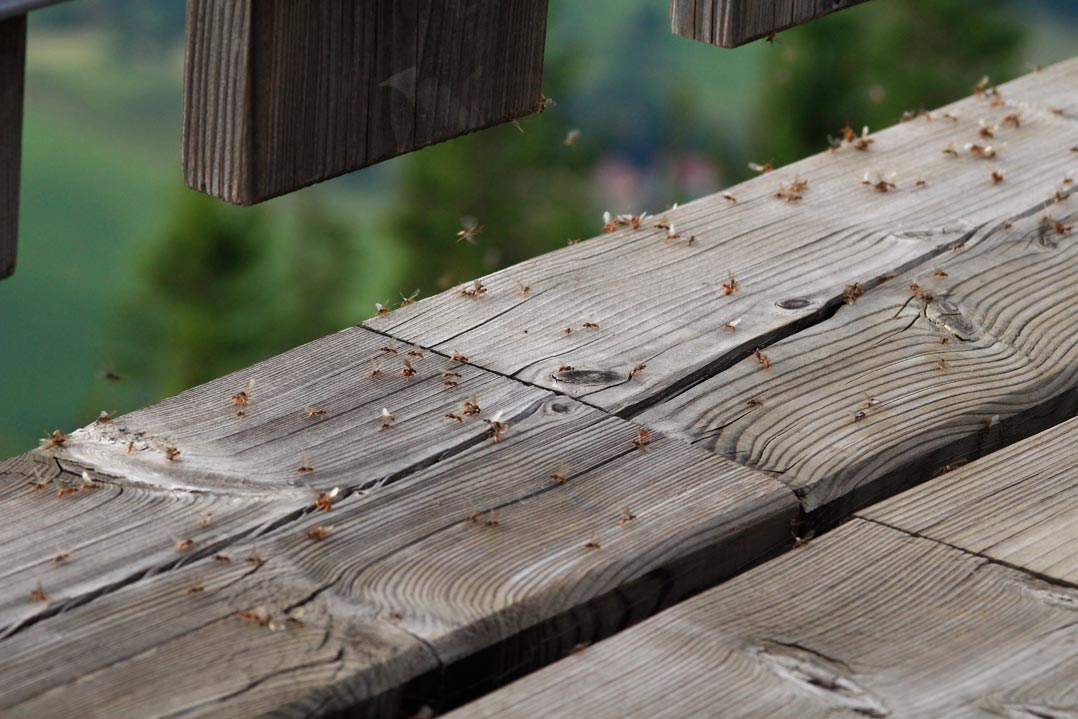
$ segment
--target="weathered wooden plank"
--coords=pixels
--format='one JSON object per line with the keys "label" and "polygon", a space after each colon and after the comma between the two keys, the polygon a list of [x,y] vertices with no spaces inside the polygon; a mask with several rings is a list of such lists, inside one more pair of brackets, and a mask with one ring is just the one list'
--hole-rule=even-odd
{"label": "weathered wooden plank", "polygon": [[[1016,103],[996,108],[987,98],[969,98],[934,114],[935,120],[917,119],[875,134],[867,153],[848,146],[764,175],[728,191],[735,203],[720,193],[663,214],[682,238],[667,244],[652,218],[638,230],[626,229],[550,253],[482,278],[487,294],[471,299],[454,290],[368,321],[367,325],[425,346],[461,351],[483,367],[564,393],[627,417],[734,364],[762,345],[826,318],[840,305],[847,285],[874,286],[886,273],[901,272],[947,252],[947,248],[1050,197],[1067,172],[1078,172],[1078,155],[1067,150],[1078,142],[1078,123],[1036,103],[1041,96],[1056,104],[1061,96],[1078,91],[1078,60],[1072,60],[1005,85],[1000,92]],[[982,117],[996,125],[1011,112],[1022,112],[1021,127],[1002,126],[991,141],[978,137]],[[810,181],[800,201],[785,202],[774,195],[799,177]],[[860,183],[867,171],[871,181],[897,171],[897,188],[882,194]],[[962,148],[966,143],[996,143],[997,158],[981,160]],[[1005,169],[1006,181],[993,187],[990,177],[993,169]],[[732,272],[740,286],[730,295],[723,289]],[[943,153],[952,143],[961,156],[956,158]],[[648,366],[629,379],[630,371],[640,363]],[[518,282],[530,288],[523,296]]]}
{"label": "weathered wooden plank", "polygon": [[671,25],[673,33],[692,39],[724,47],[731,48],[860,3],[866,0],[671,0]]}
{"label": "weathered wooden plank", "polygon": [[316,3],[297,3],[286,0],[197,0],[189,3],[185,98],[184,151],[185,180],[190,187],[232,202],[250,204],[450,138],[528,114],[539,106],[547,0],[455,0],[446,3],[429,0],[328,0]]}
{"label": "weathered wooden plank", "polygon": [[965,249],[874,288],[825,322],[766,348],[767,368],[753,357],[640,415],[641,421],[773,474],[798,492],[808,512],[827,511],[840,518],[872,501],[936,475],[955,462],[970,460],[1074,415],[1078,408],[1078,338],[1071,330],[1078,308],[1074,279],[1078,274],[1078,247],[1068,230],[1059,235],[1053,223],[1069,226],[1078,221],[1076,201],[1071,197],[1057,204],[1048,198],[1012,221],[985,227],[968,240]]}
{"label": "weathered wooden plank", "polygon": [[[92,484],[84,484],[81,469],[69,465],[63,471],[56,457],[43,454],[19,457],[0,464],[0,509],[8,519],[2,533],[7,558],[0,570],[0,636],[5,636],[73,605],[77,605],[150,572],[162,571],[197,557],[211,555],[238,537],[263,530],[288,511],[297,512],[311,503],[308,497],[274,503],[269,497],[242,494],[171,491],[94,472],[88,473]],[[31,595],[39,589],[45,594],[36,598]],[[179,548],[189,539],[193,546]]]}
{"label": "weathered wooden plank", "polygon": [[26,30],[26,16],[17,16],[6,20],[0,15],[0,280],[14,273],[17,250],[19,198],[22,138]]}
{"label": "weathered wooden plank", "polygon": [[[578,642],[600,638],[717,582],[787,545],[798,507],[792,493],[778,482],[678,441],[659,438],[638,449],[634,425],[572,401],[465,365],[455,365],[459,387],[444,387],[442,357],[414,358],[416,377],[399,377],[401,363],[390,354],[380,377],[368,376],[386,338],[355,327],[127,416],[75,432],[53,453],[60,463],[106,475],[138,507],[159,496],[173,504],[258,499],[259,528],[231,533],[228,543],[211,551],[230,555],[232,563],[217,562],[208,552],[112,584],[15,626],[1,642],[0,713],[11,717],[95,715],[305,716],[347,707],[376,716],[424,702],[455,701],[565,655]],[[191,519],[195,508],[149,508],[133,529],[144,545],[176,549],[165,515]],[[0,539],[23,532],[21,507],[32,500],[43,513],[53,498],[29,492],[19,478]],[[45,525],[18,546],[41,556],[14,568],[20,589],[43,568],[51,549],[35,549],[51,531]],[[331,513],[312,511],[309,487],[342,489]],[[283,623],[276,632],[236,615],[259,606]],[[509,427],[495,444],[484,421],[500,410]],[[448,420],[474,392],[482,414]],[[254,378],[241,418],[231,398]],[[383,405],[395,415],[393,430],[379,431],[378,416]],[[64,597],[64,577],[45,588]],[[242,561],[256,548],[264,567]],[[169,446],[182,452],[170,463],[162,451]],[[329,530],[322,542],[309,538],[320,526]],[[115,517],[132,516],[129,507],[117,506]],[[297,475],[301,463],[315,471]],[[308,407],[327,411],[310,417]]]}
{"label": "weathered wooden plank", "polygon": [[780,558],[446,716],[458,719],[485,717],[769,717],[893,717],[933,719],[937,717],[1065,717],[1078,712],[1078,693],[1073,678],[1078,671],[1076,607],[1078,591],[1055,586],[956,549],[859,519],[804,547]]}
{"label": "weathered wooden plank", "polygon": [[1078,419],[1073,419],[1037,435],[861,512],[860,516],[960,548],[1062,582],[1078,586]]}

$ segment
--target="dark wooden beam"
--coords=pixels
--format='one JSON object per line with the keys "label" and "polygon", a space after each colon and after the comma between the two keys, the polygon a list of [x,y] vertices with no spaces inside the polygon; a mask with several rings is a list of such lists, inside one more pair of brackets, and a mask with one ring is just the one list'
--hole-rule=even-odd
{"label": "dark wooden beam", "polygon": [[671,0],[671,24],[673,33],[692,39],[724,47],[734,47],[808,21],[837,10],[861,3],[866,0]]}
{"label": "dark wooden beam", "polygon": [[252,204],[428,145],[534,112],[539,107],[548,0],[322,0],[302,3],[285,0],[189,0],[183,140],[185,179],[189,187],[237,204]]}
{"label": "dark wooden beam", "polygon": [[0,279],[10,276],[15,271],[18,231],[19,189],[21,157],[26,36],[26,16],[17,16],[0,22]]}

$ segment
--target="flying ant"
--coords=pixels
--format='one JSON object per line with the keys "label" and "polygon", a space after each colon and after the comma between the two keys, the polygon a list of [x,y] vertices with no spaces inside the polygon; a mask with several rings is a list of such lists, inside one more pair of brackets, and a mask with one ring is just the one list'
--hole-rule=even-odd
{"label": "flying ant", "polygon": [[36,587],[31,591],[30,596],[33,601],[44,603],[48,601],[47,595],[41,584],[39,582]]}
{"label": "flying ant", "polygon": [[478,405],[477,394],[473,393],[469,399],[462,402],[463,410],[463,415],[468,416],[477,415],[481,414],[481,407]]}
{"label": "flying ant", "polygon": [[642,451],[647,451],[651,440],[651,433],[645,429],[640,429],[632,442],[634,446]]}
{"label": "flying ant", "polygon": [[398,355],[398,350],[395,348],[393,340],[389,340],[380,350],[382,352],[387,354]]}
{"label": "flying ant", "polygon": [[457,243],[464,241],[473,245],[477,244],[476,240],[481,233],[484,226],[478,224],[478,221],[473,217],[463,217],[461,220],[461,230],[457,232]]}
{"label": "flying ant", "polygon": [[190,539],[185,539],[177,542],[176,546],[177,552],[183,552],[193,548],[195,544],[194,540]]}
{"label": "flying ant", "polygon": [[407,379],[412,377],[416,375],[416,371],[413,367],[411,363],[407,358],[403,358],[402,361],[403,367],[400,373],[401,376]]}
{"label": "flying ant", "polygon": [[618,526],[623,526],[635,520],[636,516],[628,507],[624,507],[622,511],[622,516],[617,522]]}
{"label": "flying ant", "polygon": [[740,317],[730,321],[723,324],[723,328],[731,332],[736,332],[738,326],[744,318]]}
{"label": "flying ant", "polygon": [[757,163],[752,162],[748,163],[748,167],[753,171],[762,174],[770,173],[774,168],[773,164],[770,161],[762,165]]}
{"label": "flying ant", "polygon": [[317,526],[308,530],[307,535],[312,541],[321,541],[328,537],[329,529],[322,526]]}
{"label": "flying ant", "polygon": [[305,464],[297,468],[297,474],[307,474],[314,473],[315,469],[311,466]]}
{"label": "flying ant", "polygon": [[99,424],[107,424],[113,422],[112,413],[105,411],[101,411],[95,422]]}
{"label": "flying ant", "polygon": [[753,353],[753,355],[758,363],[766,370],[771,368],[772,365],[770,359],[766,355],[762,354],[760,350],[756,349]]}
{"label": "flying ant", "polygon": [[372,362],[372,370],[369,375],[370,378],[374,378],[379,377],[382,373],[382,364],[380,363],[376,364]]}
{"label": "flying ant", "polygon": [[334,487],[327,492],[319,492],[318,497],[315,501],[315,511],[329,512],[333,507],[333,501],[341,491],[341,487]]}
{"label": "flying ant", "polygon": [[250,401],[250,394],[254,385],[254,379],[249,379],[244,388],[232,396],[231,400],[235,407],[244,408],[248,406]]}
{"label": "flying ant", "polygon": [[221,554],[217,554],[212,557],[214,561],[224,564],[231,564],[231,557]]}
{"label": "flying ant", "polygon": [[601,326],[597,323],[591,322],[585,322],[581,325],[583,329],[588,329],[599,330]]}
{"label": "flying ant", "polygon": [[393,422],[395,421],[395,417],[391,414],[387,408],[383,408],[382,412],[378,419],[379,425],[379,431],[385,431],[393,428]]}
{"label": "flying ant", "polygon": [[850,305],[854,304],[857,300],[865,294],[865,292],[862,286],[858,281],[854,283],[846,286],[843,293],[843,300],[845,304]]}
{"label": "flying ant", "polygon": [[568,326],[561,328],[561,334],[565,336],[571,335],[573,331],[572,327]]}
{"label": "flying ant", "polygon": [[51,561],[55,565],[64,565],[69,561],[71,556],[69,552],[58,552],[54,556]]}
{"label": "flying ant", "polygon": [[585,543],[584,548],[590,550],[597,550],[601,549],[601,545],[599,540],[599,536],[597,532],[593,532],[591,537],[587,543]]}
{"label": "flying ant", "polygon": [[199,518],[197,522],[197,526],[202,527],[206,527],[210,525],[213,521],[214,517],[213,513],[208,512],[200,513]]}
{"label": "flying ant", "polygon": [[788,188],[785,184],[780,184],[779,190],[776,192],[775,197],[781,199],[787,203],[793,203],[801,200],[803,191],[807,188],[809,181],[806,179],[795,179]]}
{"label": "flying ant", "polygon": [[459,290],[459,294],[464,297],[472,299],[478,298],[486,294],[487,289],[479,279],[475,279],[471,287],[465,286]]}
{"label": "flying ant", "polygon": [[387,316],[392,312],[392,308],[388,307],[388,299],[387,304],[383,305],[382,303],[376,302],[376,316],[381,317]]}
{"label": "flying ant", "polygon": [[730,193],[726,192],[722,194],[723,198],[732,203],[737,203],[738,201],[736,197]]}
{"label": "flying ant", "polygon": [[945,358],[938,358],[936,364],[936,368],[941,371],[947,371],[949,365],[948,364]]}
{"label": "flying ant", "polygon": [[415,303],[417,298],[421,291],[418,287],[409,297],[405,297],[402,292],[400,293],[402,300],[399,305],[399,307],[404,307]]}
{"label": "flying ant", "polygon": [[630,380],[638,374],[646,369],[647,365],[642,363],[636,365],[629,371],[628,378]]}
{"label": "flying ant", "polygon": [[1009,125],[1016,129],[1020,128],[1022,120],[1022,112],[1014,112],[1004,115],[1001,121],[1002,125]]}
{"label": "flying ant", "polygon": [[187,591],[187,595],[202,594],[205,590],[203,582],[200,580],[195,580],[192,584]]}
{"label": "flying ant", "polygon": [[940,278],[947,277],[948,273],[941,269],[937,268],[929,275],[932,277]]}
{"label": "flying ant", "polygon": [[56,429],[41,442],[44,447],[48,449],[61,449],[68,438],[68,436],[64,434],[58,429]]}
{"label": "flying ant", "polygon": [[509,424],[501,420],[502,412],[498,411],[492,418],[484,420],[488,426],[488,435],[494,443],[498,443],[501,439],[501,435],[509,430]]}
{"label": "flying ant", "polygon": [[1005,181],[1004,172],[1003,170],[997,169],[992,171],[991,176],[991,181],[993,185],[997,185],[1002,183]]}
{"label": "flying ant", "polygon": [[459,352],[455,350],[451,352],[450,358],[449,358],[451,362],[456,362],[460,364],[468,364],[470,359]]}
{"label": "flying ant", "polygon": [[570,365],[562,365],[556,370],[555,374],[559,374],[567,372],[571,372],[574,371],[574,367]]}
{"label": "flying ant", "polygon": [[878,192],[885,193],[897,188],[897,184],[895,183],[896,173],[892,173],[885,179],[881,174],[877,174],[877,180],[874,182],[870,180],[867,171],[861,181],[862,184],[870,186]]}
{"label": "flying ant", "polygon": [[516,284],[518,285],[519,289],[518,294],[522,297],[526,297],[530,291],[530,287],[529,287],[518,280],[516,280]]}
{"label": "flying ant", "polygon": [[180,450],[173,446],[166,446],[164,449],[164,453],[166,461],[171,462],[175,462],[181,454]]}
{"label": "flying ant", "polygon": [[563,142],[564,146],[570,147],[574,146],[580,138],[582,134],[581,130],[575,128],[570,130],[569,130]]}
{"label": "flying ant", "polygon": [[943,153],[955,158],[959,157],[959,153],[955,146],[953,140],[943,151]]}
{"label": "flying ant", "polygon": [[457,421],[459,423],[463,423],[465,419],[461,416],[453,413],[448,413],[444,415],[443,414],[443,418],[453,421]]}
{"label": "flying ant", "polygon": [[257,569],[261,568],[266,562],[256,550],[252,549],[251,553],[245,558],[244,562],[255,567]]}
{"label": "flying ant", "polygon": [[996,157],[996,152],[991,145],[984,146],[973,143],[967,143],[963,148],[978,158],[989,159]]}
{"label": "flying ant", "polygon": [[724,297],[730,295],[737,291],[741,286],[740,282],[735,277],[731,271],[728,281],[722,284]]}
{"label": "flying ant", "polygon": [[563,464],[558,467],[556,471],[550,474],[548,477],[552,482],[562,485],[566,484],[569,478],[567,465]]}
{"label": "flying ant", "polygon": [[993,139],[995,135],[996,126],[988,123],[982,119],[979,122],[979,128],[978,135],[984,139]]}

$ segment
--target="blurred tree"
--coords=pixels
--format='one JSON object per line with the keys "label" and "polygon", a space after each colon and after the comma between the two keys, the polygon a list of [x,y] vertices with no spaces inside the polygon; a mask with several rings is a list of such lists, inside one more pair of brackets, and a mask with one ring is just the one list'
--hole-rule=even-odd
{"label": "blurred tree", "polygon": [[983,0],[974,6],[967,0],[905,0],[901,2],[871,2],[780,34],[768,67],[772,81],[759,98],[757,143],[761,161],[772,160],[779,166],[825,149],[828,134],[834,136],[848,122],[857,129],[864,125],[879,129],[897,122],[903,111],[937,107],[968,95],[980,76],[989,75],[995,83],[1010,79],[1023,71],[1019,60],[1025,33],[1002,8],[1000,0]]}
{"label": "blurred tree", "polygon": [[139,266],[140,285],[135,302],[124,308],[117,343],[122,356],[118,366],[140,380],[154,397],[177,392],[356,322],[356,236],[349,226],[329,213],[313,191],[296,198],[297,210],[289,214],[282,205],[241,209],[186,190],[178,198],[159,236],[148,243],[148,252]]}
{"label": "blurred tree", "polygon": [[[595,235],[601,227],[600,214],[593,206],[589,169],[594,166],[598,152],[586,128],[574,144],[566,144],[572,126],[557,106],[540,115],[522,119],[518,127],[503,125],[402,157],[402,170],[389,223],[389,235],[401,238],[411,255],[408,291],[418,286],[425,295],[565,245],[567,241]],[[544,84],[554,98],[571,76],[571,62],[554,53],[547,56]],[[485,228],[473,244],[457,241],[462,218],[472,216]]]}

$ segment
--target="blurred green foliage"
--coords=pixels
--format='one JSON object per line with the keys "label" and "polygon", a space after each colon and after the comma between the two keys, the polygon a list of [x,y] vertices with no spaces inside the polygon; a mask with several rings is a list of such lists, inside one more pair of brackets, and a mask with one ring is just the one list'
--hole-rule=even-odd
{"label": "blurred green foliage", "polygon": [[863,124],[877,129],[896,123],[905,111],[933,109],[967,95],[980,76],[1002,79],[1022,74],[1021,53],[1028,34],[997,0],[978,0],[975,13],[968,0],[904,0],[900,2],[874,2],[782,34],[767,70],[770,79],[760,97],[756,139],[764,157],[783,165],[823,149],[827,135],[839,136],[839,129],[848,122],[859,132]]}
{"label": "blurred green foliage", "polygon": [[[183,3],[134,0],[79,0],[32,15],[20,267],[15,277],[0,284],[0,337],[18,352],[0,353],[0,456],[26,449],[45,428],[85,425],[102,409],[126,411],[373,315],[375,302],[395,302],[419,287],[423,296],[599,232],[601,211],[656,211],[748,177],[748,160],[786,163],[817,151],[846,123],[881,128],[896,121],[904,110],[935,106],[963,97],[983,73],[999,83],[1023,72],[1022,62],[1049,63],[1073,54],[1078,28],[1037,13],[1023,0],[876,0],[780,35],[780,42],[724,51],[669,35],[664,1],[626,0],[551,3],[544,91],[559,103],[541,116],[476,133],[253,208],[234,208],[181,189],[178,146]],[[465,215],[486,226],[476,245],[457,242],[456,234]],[[117,384],[100,378],[106,367],[127,377]],[[573,128],[582,133],[572,148],[563,141]]]}

